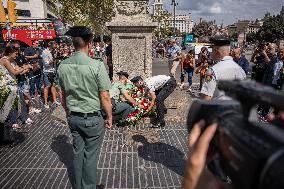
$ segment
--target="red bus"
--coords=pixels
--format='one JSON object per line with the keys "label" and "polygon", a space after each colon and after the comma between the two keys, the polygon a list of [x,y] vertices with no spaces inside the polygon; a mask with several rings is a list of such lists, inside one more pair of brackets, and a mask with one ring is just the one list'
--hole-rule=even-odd
{"label": "red bus", "polygon": [[16,23],[8,30],[7,26],[3,27],[2,32],[3,37],[4,41],[12,40],[16,40],[24,43],[28,46],[31,46],[33,41],[35,40],[42,41],[54,41],[61,37],[65,32],[65,28],[61,20],[59,19],[53,19],[50,18],[46,19],[18,19]]}

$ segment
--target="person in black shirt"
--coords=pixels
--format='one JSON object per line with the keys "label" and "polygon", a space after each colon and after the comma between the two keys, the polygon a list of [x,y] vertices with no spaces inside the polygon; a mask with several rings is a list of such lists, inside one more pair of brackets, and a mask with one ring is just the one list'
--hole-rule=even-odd
{"label": "person in black shirt", "polygon": [[[29,91],[29,85],[27,80],[28,72],[27,74],[17,75],[18,84],[20,92],[23,96],[25,103],[28,107],[28,109],[25,107],[23,107],[24,109],[22,116],[23,117],[25,117],[21,119],[25,119],[27,116],[26,112],[33,113],[40,113],[41,111],[42,110],[38,109],[32,107],[31,98]],[[17,66],[22,67],[25,65],[30,65],[30,69],[32,70],[32,65],[28,64],[28,62],[20,49],[20,44],[17,42],[16,41],[13,45],[19,50],[17,58],[15,60],[15,64],[16,62]]]}
{"label": "person in black shirt", "polygon": [[113,78],[113,69],[112,54],[112,43],[111,40],[106,48],[107,66],[108,64],[109,70],[109,77],[112,82]]}
{"label": "person in black shirt", "polygon": [[30,93],[33,98],[35,95],[35,87],[36,87],[38,95],[40,95],[42,94],[41,87],[41,77],[42,73],[40,56],[39,43],[38,41],[33,41],[33,46],[31,47],[26,48],[24,52],[24,55],[28,62],[33,65],[33,70],[29,72],[30,86]]}

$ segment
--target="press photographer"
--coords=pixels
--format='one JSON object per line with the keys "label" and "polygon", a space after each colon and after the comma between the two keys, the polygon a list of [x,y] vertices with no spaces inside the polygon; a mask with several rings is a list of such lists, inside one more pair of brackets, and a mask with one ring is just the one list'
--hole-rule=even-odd
{"label": "press photographer", "polygon": [[[263,86],[252,82],[245,81],[241,82],[237,81],[223,81],[219,83],[219,88],[227,93],[226,94],[236,99],[238,101],[195,101],[190,109],[188,119],[188,128],[190,132],[189,141],[190,151],[186,173],[183,188],[193,189],[200,188],[225,188],[229,187],[237,189],[275,189],[284,188],[284,180],[283,182],[284,171],[283,167],[284,163],[284,126],[283,112],[275,116],[273,122],[269,123],[262,123],[257,120],[255,105],[259,104],[268,105],[283,111],[284,109],[284,94],[273,90],[272,88]],[[214,161],[216,156],[220,156],[220,168],[228,177],[232,184],[226,184],[211,173],[209,167],[210,163]],[[201,119],[205,120],[197,123]]]}

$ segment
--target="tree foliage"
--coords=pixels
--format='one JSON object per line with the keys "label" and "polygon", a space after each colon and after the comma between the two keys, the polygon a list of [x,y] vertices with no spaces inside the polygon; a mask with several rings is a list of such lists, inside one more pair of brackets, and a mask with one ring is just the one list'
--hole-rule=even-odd
{"label": "tree foliage", "polygon": [[156,37],[159,38],[164,38],[169,37],[172,33],[170,26],[169,19],[172,15],[172,14],[167,11],[163,11],[158,14],[152,17],[153,22],[158,22],[159,27],[156,28],[154,32]]}
{"label": "tree foliage", "polygon": [[209,36],[211,31],[208,30],[210,30],[210,26],[214,25],[213,24],[213,22],[201,21],[203,22],[201,22],[195,26],[194,25],[193,31],[193,35],[194,33],[195,37],[199,38],[207,36]]}
{"label": "tree foliage", "polygon": [[252,32],[253,33],[247,33],[246,36],[246,42],[255,42],[257,39],[257,34]]}
{"label": "tree foliage", "polygon": [[274,16],[266,15],[263,25],[256,35],[256,39],[260,42],[264,42],[262,41],[269,42],[274,42],[279,39],[284,39],[284,22],[280,15]]}
{"label": "tree foliage", "polygon": [[111,20],[111,18],[113,14],[113,0],[53,0],[54,3],[58,3],[57,2],[61,4],[58,15],[67,23],[69,23],[73,25],[83,25],[91,27],[94,31],[94,33],[101,34],[106,32],[107,30],[105,27],[105,23]]}

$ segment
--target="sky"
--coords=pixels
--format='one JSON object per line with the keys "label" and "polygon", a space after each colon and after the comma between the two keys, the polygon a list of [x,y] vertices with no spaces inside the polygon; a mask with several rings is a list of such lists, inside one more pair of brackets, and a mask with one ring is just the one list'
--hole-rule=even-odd
{"label": "sky", "polygon": [[[206,20],[216,20],[217,24],[221,24],[223,20],[224,25],[234,24],[238,20],[245,20],[243,19],[253,20],[264,17],[265,13],[269,12],[273,15],[279,14],[281,10],[284,5],[284,0],[175,0],[178,4],[176,8],[177,10],[177,14],[186,14],[191,13],[192,19],[197,22],[202,18]],[[172,0],[163,0],[165,9],[173,13],[173,7],[171,4]],[[150,5],[152,5],[155,0],[150,0]]]}

